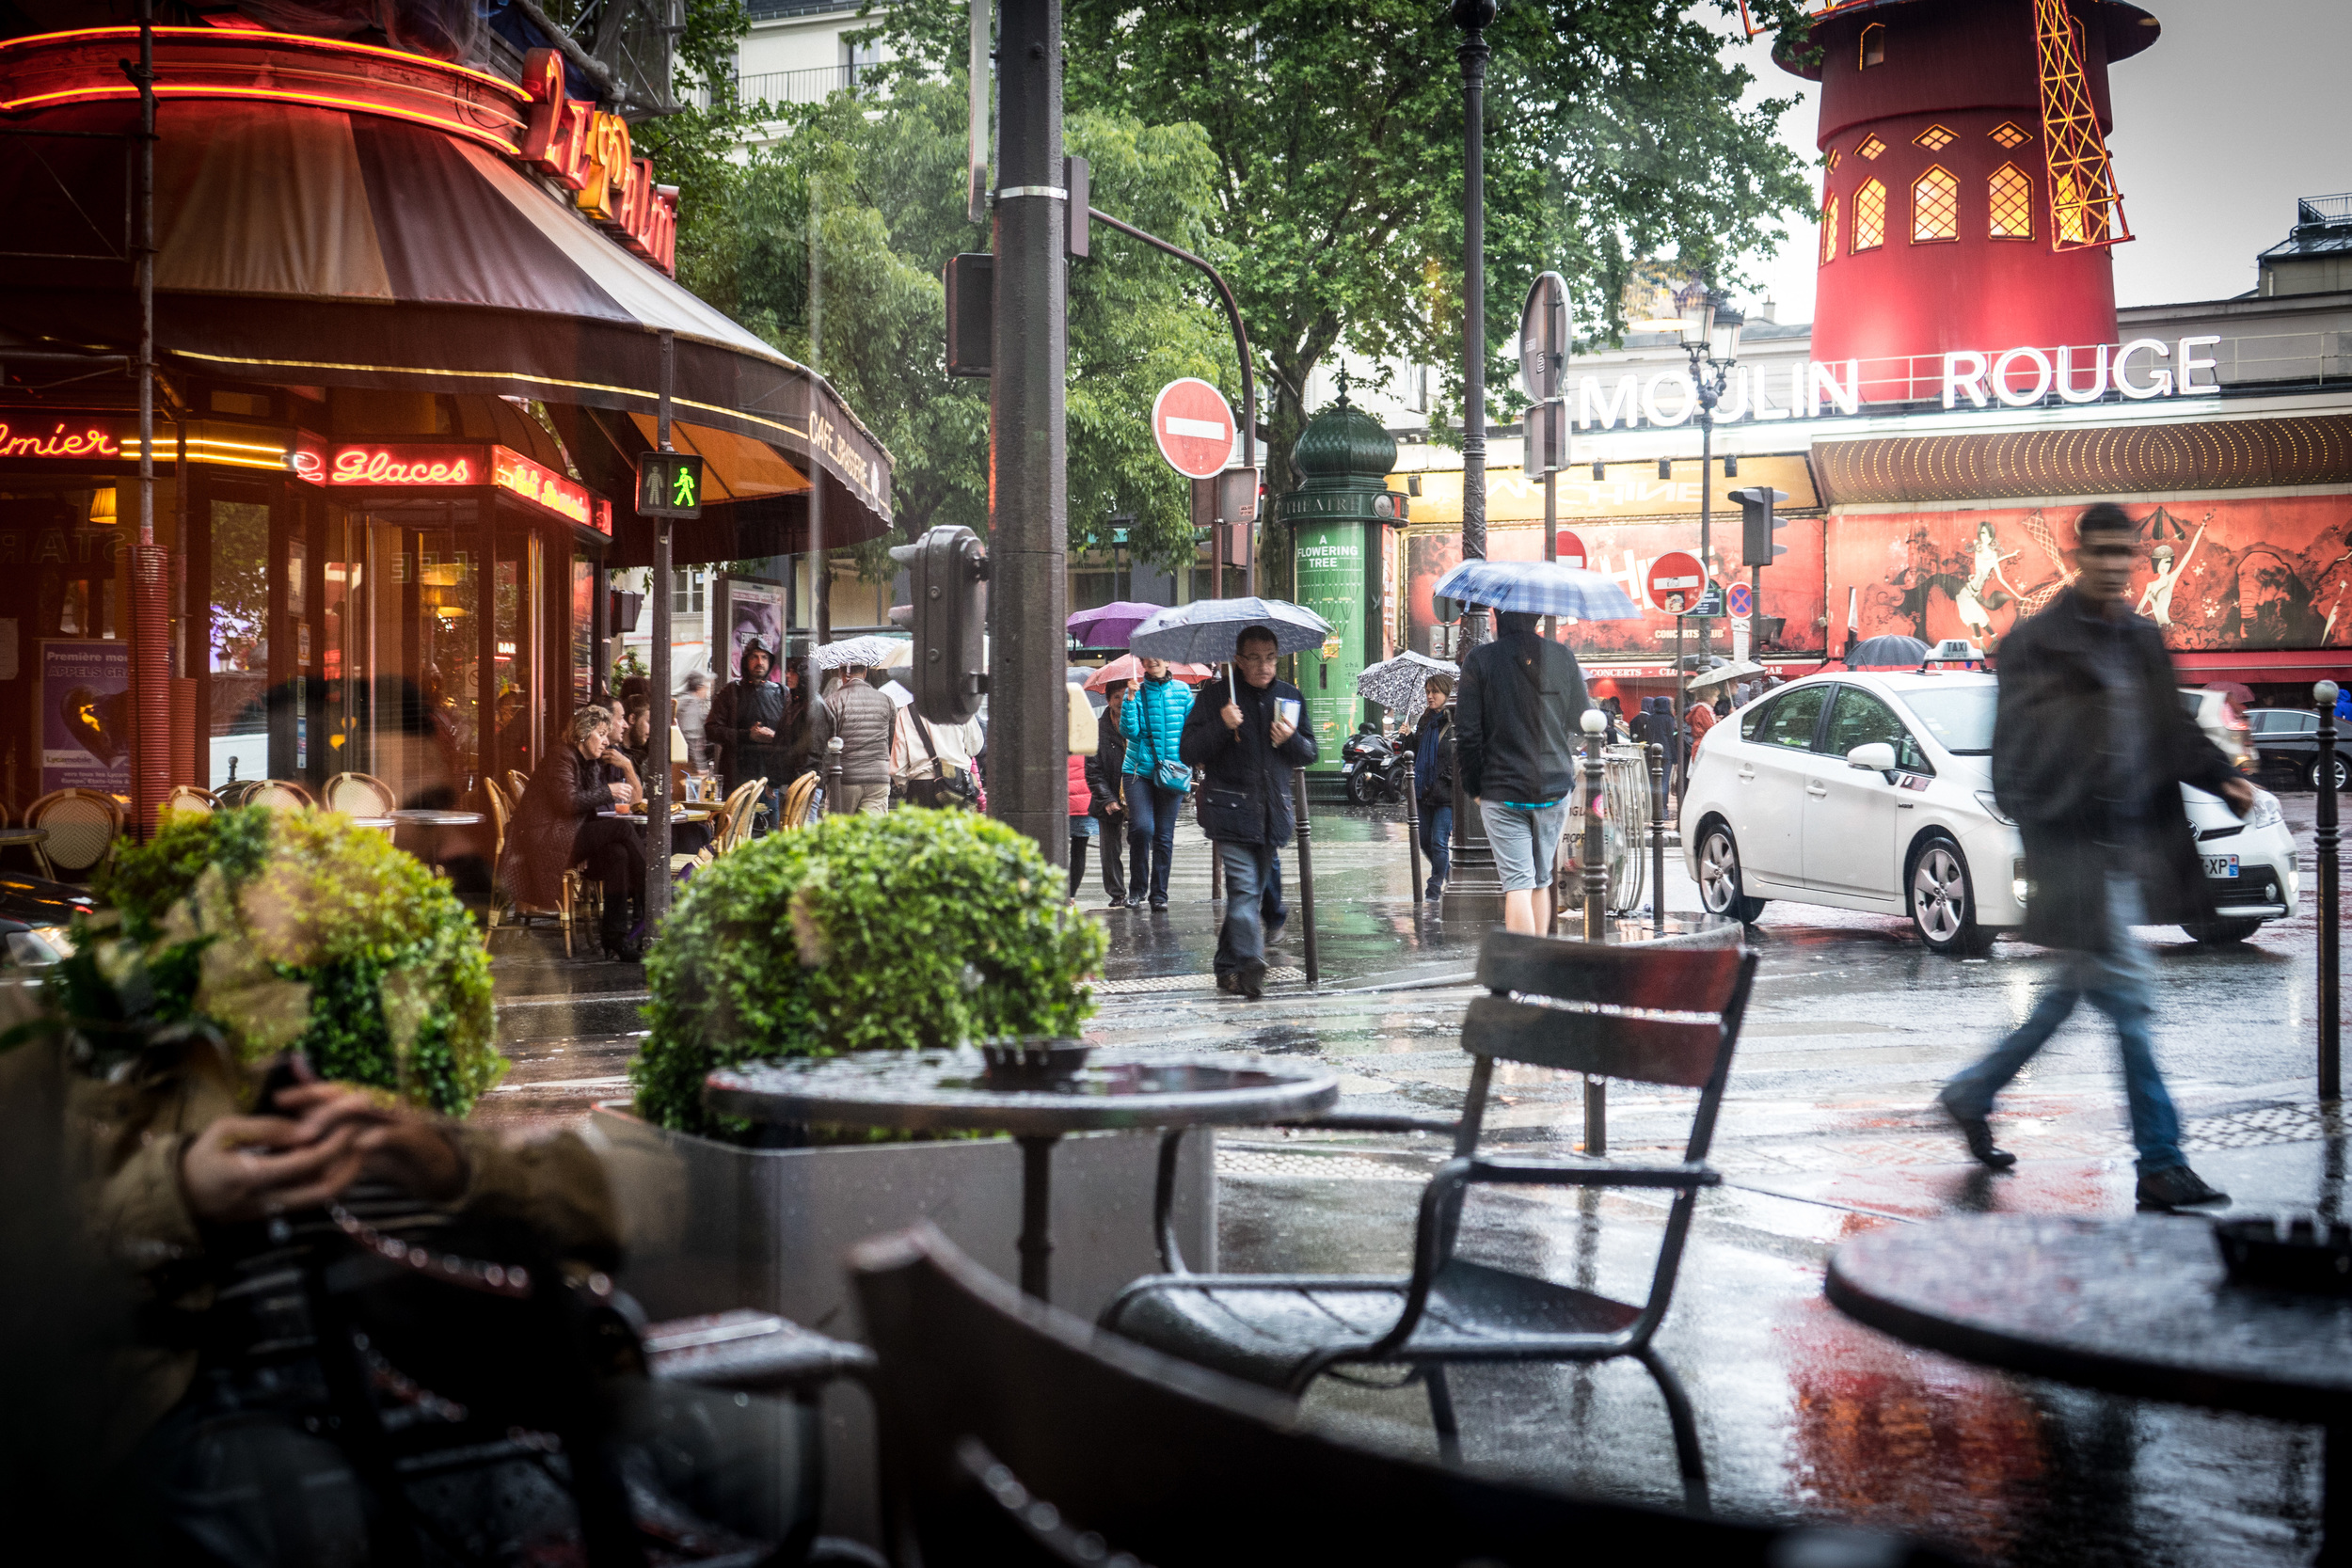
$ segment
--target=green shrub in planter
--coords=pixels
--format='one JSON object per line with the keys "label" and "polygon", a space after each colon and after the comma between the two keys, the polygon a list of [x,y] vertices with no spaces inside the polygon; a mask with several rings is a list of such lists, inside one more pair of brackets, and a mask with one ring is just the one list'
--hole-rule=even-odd
{"label": "green shrub in planter", "polygon": [[640,1114],[675,1130],[706,1133],[733,1131],[704,1114],[700,1085],[710,1070],[748,1060],[872,1049],[942,1047],[993,1036],[1076,1036],[1092,1005],[1080,983],[1097,969],[1107,943],[1101,927],[1071,907],[1065,878],[1025,835],[975,812],[902,809],[884,816],[848,816],[758,839],[718,860],[688,884],[647,958],[650,1034],[631,1068]]}
{"label": "green shrub in planter", "polygon": [[445,879],[375,832],[338,815],[258,808],[175,816],[149,844],[123,849],[97,890],[114,908],[87,924],[77,951],[55,974],[59,1007],[73,1021],[167,1026],[188,1021],[213,1025],[243,1060],[255,1061],[290,1048],[302,1050],[322,1078],[392,1089],[418,1105],[461,1117],[506,1070],[496,1049],[489,964],[477,927]]}

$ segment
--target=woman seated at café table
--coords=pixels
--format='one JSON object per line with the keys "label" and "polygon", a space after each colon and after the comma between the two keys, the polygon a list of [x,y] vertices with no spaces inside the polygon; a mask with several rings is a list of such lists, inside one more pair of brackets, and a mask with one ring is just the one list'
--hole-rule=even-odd
{"label": "woman seated at caf\u00e9 table", "polygon": [[503,870],[506,885],[523,905],[544,909],[559,905],[564,872],[585,861],[589,877],[603,887],[602,946],[609,957],[628,963],[642,960],[642,944],[633,934],[645,879],[645,854],[639,823],[600,814],[626,810],[641,797],[633,768],[616,778],[607,764],[617,755],[617,736],[610,709],[592,705],[576,711],[568,726],[567,744],[558,747],[532,777],[508,834]]}

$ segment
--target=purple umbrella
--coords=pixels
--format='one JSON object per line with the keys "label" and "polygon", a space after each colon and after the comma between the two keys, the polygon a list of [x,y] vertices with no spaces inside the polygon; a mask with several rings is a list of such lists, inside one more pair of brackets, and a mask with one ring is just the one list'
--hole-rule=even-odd
{"label": "purple umbrella", "polygon": [[1087,647],[1127,647],[1134,629],[1166,607],[1137,602],[1122,601],[1072,614],[1066,622],[1066,628]]}

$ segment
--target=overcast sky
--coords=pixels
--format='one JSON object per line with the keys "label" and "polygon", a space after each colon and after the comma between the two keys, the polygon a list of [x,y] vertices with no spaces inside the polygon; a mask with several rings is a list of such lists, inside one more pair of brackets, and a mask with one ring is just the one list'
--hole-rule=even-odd
{"label": "overcast sky", "polygon": [[[2352,141],[2342,133],[2343,71],[2352,54],[2352,0],[2136,0],[2163,23],[2157,43],[2112,69],[2115,128],[2109,143],[2134,241],[2114,247],[2118,304],[2135,306],[2224,298],[2254,287],[2257,253],[2287,237],[2297,197],[2352,191]],[[1780,322],[1810,321],[1814,298],[1813,224],[1806,223],[1801,239],[1748,262],[1759,292],[1772,295]],[[1730,46],[1759,78],[1753,91],[1760,98],[1802,88],[1804,101],[1783,119],[1783,134],[1819,176],[1816,146],[1819,87],[1778,70],[1760,40]]]}

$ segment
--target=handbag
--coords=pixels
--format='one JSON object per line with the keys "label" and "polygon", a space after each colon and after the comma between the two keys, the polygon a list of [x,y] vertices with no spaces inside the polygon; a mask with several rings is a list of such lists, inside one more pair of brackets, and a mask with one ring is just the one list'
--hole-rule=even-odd
{"label": "handbag", "polygon": [[1157,760],[1152,780],[1159,788],[1186,796],[1193,788],[1193,769],[1178,758],[1168,755],[1157,733],[1156,709],[1147,706],[1147,714],[1152,716],[1146,725],[1150,729],[1152,750]]}
{"label": "handbag", "polygon": [[937,754],[928,722],[915,714],[915,728],[930,763],[931,777],[910,777],[905,785],[908,803],[936,809],[970,809],[977,804],[978,791],[965,769],[948,768]]}

